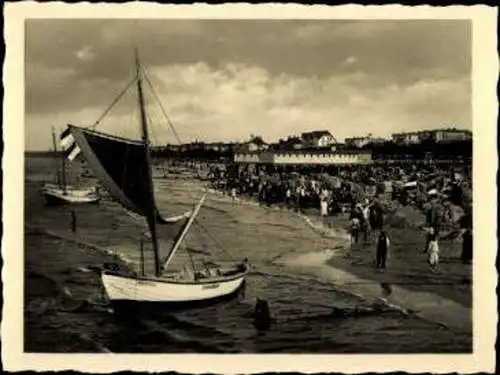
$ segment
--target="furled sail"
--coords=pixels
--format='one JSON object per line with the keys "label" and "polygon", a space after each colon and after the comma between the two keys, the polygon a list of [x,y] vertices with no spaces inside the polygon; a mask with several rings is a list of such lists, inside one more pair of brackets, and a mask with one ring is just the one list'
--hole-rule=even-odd
{"label": "furled sail", "polygon": [[144,217],[148,215],[149,210],[154,207],[156,214],[156,221],[164,224],[183,223],[190,216],[189,212],[179,216],[170,218],[163,218],[156,207],[151,187],[152,182],[148,176],[148,170],[147,151],[145,146],[142,142],[113,136],[103,133],[79,127],[67,125],[74,140],[89,164],[103,184],[122,205],[132,212]]}

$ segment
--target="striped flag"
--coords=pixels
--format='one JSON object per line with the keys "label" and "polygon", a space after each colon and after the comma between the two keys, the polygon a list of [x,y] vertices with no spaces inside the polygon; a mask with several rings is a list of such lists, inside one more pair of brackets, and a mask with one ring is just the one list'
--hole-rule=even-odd
{"label": "striped flag", "polygon": [[71,161],[73,161],[80,152],[81,151],[79,147],[77,145],[73,137],[69,128],[68,126],[61,134],[60,137],[60,144],[66,157]]}

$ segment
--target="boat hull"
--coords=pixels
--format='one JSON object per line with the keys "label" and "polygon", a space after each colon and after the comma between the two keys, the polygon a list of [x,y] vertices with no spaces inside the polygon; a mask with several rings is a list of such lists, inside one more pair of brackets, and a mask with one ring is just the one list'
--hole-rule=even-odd
{"label": "boat hull", "polygon": [[128,276],[122,276],[104,271],[101,276],[104,288],[115,312],[119,314],[124,313],[128,315],[132,313],[145,312],[166,313],[174,311],[192,309],[211,305],[234,299],[239,295],[245,284],[246,271],[232,276],[209,279],[205,281],[191,282],[166,279],[144,278],[140,279]]}
{"label": "boat hull", "polygon": [[53,205],[78,204],[90,204],[99,202],[100,196],[96,193],[94,188],[79,189],[77,188],[68,188],[65,193],[63,189],[55,187],[48,186],[43,188],[42,193],[45,197],[48,204]]}
{"label": "boat hull", "polygon": [[149,301],[119,300],[111,300],[111,306],[115,314],[128,320],[133,320],[144,316],[151,317],[165,315],[176,312],[204,308],[225,303],[232,301],[237,300],[244,290],[245,286],[245,281],[243,281],[241,285],[235,290],[228,294],[208,299],[192,301],[175,302]]}

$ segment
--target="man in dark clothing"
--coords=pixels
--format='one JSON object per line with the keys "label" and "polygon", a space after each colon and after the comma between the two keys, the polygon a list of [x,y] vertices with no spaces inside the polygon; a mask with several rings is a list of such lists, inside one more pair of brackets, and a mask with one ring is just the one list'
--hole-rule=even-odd
{"label": "man in dark clothing", "polygon": [[353,244],[357,244],[358,242],[360,230],[360,221],[358,217],[354,216],[353,217],[351,220],[350,228],[351,240],[351,245]]}
{"label": "man in dark clothing", "polygon": [[463,264],[471,264],[473,255],[473,237],[471,228],[467,228],[463,234],[462,236],[463,240],[462,247],[461,260]]}
{"label": "man in dark clothing", "polygon": [[381,230],[380,233],[377,244],[376,259],[376,268],[380,269],[385,270],[387,265],[388,251],[389,251],[390,241],[388,236],[385,230]]}
{"label": "man in dark clothing", "polygon": [[370,206],[369,215],[370,226],[372,230],[380,230],[382,227],[384,223],[383,222],[383,210],[381,206],[380,207],[380,203],[376,202]]}
{"label": "man in dark clothing", "polygon": [[426,213],[426,222],[428,227],[432,227],[435,232],[436,235],[439,235],[441,225],[442,217],[442,211],[436,200],[432,200],[431,204]]}

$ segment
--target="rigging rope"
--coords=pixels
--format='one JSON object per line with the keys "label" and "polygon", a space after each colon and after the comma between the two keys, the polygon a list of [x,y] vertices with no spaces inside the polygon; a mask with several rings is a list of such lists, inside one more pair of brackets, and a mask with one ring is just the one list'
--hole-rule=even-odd
{"label": "rigging rope", "polygon": [[154,96],[157,101],[162,112],[165,117],[179,144],[181,144],[181,142],[180,138],[173,125],[157,93],[149,78],[149,72],[148,74],[147,69],[145,66],[143,67],[145,75],[144,76],[153,93]]}
{"label": "rigging rope", "polygon": [[[161,110],[167,121],[170,128],[174,134],[175,137],[180,146],[181,143],[182,144],[181,140],[175,128],[162,103],[152,83],[149,78],[149,74],[147,70],[146,66],[143,66],[144,72],[144,77],[150,88]],[[202,176],[200,175],[198,170],[194,170],[197,176],[200,180],[202,180]]]}
{"label": "rigging rope", "polygon": [[123,96],[129,89],[134,82],[135,82],[137,78],[137,74],[126,86],[115,99],[99,118],[93,125],[86,127],[92,130],[93,130],[97,127],[104,118],[111,110]]}
{"label": "rigging rope", "polygon": [[[143,66],[144,72],[144,77],[154,96],[160,108],[162,113],[166,118],[171,129],[178,143],[183,144],[171,121],[153,85],[148,76],[148,74],[145,66]],[[208,236],[218,248],[232,259],[228,252],[226,251],[224,247],[219,244],[209,233],[206,228],[201,225],[197,219],[193,222],[201,229],[202,229],[206,236]],[[163,172],[164,176],[166,176],[166,171],[165,167],[162,162],[160,165]],[[147,117],[150,123],[153,123],[152,119],[149,113],[147,113]],[[194,264],[191,253],[188,251],[191,262],[194,268]],[[154,138],[155,136],[155,132],[151,126],[151,133]],[[188,190],[188,194],[191,198],[192,196]],[[196,171],[198,177],[200,177],[198,171]]]}
{"label": "rigging rope", "polygon": [[[159,164],[162,172],[163,172],[163,176],[166,177],[167,175],[167,171],[163,163],[161,163]],[[152,126],[151,128],[150,126],[150,130],[152,138],[156,138],[155,133]],[[147,118],[150,123],[154,123],[153,122],[151,117],[148,112],[147,114]]]}
{"label": "rigging rope", "polygon": [[[160,108],[162,113],[165,117],[171,130],[173,132],[176,139],[179,144],[182,144],[181,140],[170,119],[151,81],[150,81],[148,72],[146,66],[142,65],[143,75],[155,98]],[[107,115],[111,110],[125,94],[136,81],[138,78],[138,73],[133,78],[113,101],[110,106],[109,106],[95,123],[87,128],[95,129]],[[225,249],[225,248],[218,243],[213,236],[211,236],[206,228],[197,220],[193,221],[214,243],[217,246],[227,255],[231,258],[229,254]],[[152,123],[153,122],[148,112],[147,116],[148,120]],[[165,170],[163,164],[161,164],[165,177],[166,175]],[[201,177],[197,169],[196,173],[199,178]],[[155,136],[153,129],[150,130],[153,136]],[[188,192],[189,196],[191,194]],[[191,253],[189,256],[191,257]]]}
{"label": "rigging rope", "polygon": [[208,237],[213,241],[215,245],[219,247],[219,249],[225,253],[229,258],[229,259],[234,260],[234,259],[226,249],[212,236],[210,234],[206,228],[196,219],[195,218],[194,222],[197,226],[197,228],[200,228],[205,234]]}
{"label": "rigging rope", "polygon": [[[197,270],[196,269],[195,263],[193,259],[192,255],[190,251],[187,251],[192,268],[195,274],[196,274]],[[186,249],[188,248],[188,244],[186,239],[185,243],[186,245]]]}

